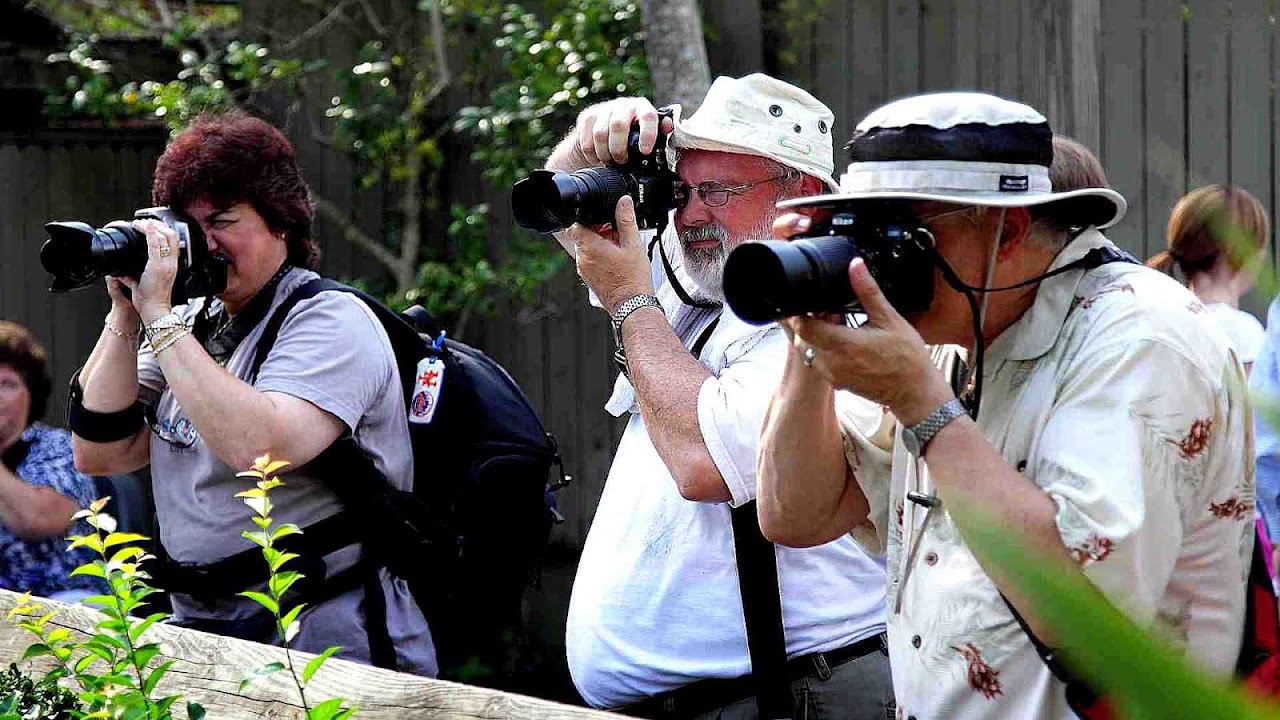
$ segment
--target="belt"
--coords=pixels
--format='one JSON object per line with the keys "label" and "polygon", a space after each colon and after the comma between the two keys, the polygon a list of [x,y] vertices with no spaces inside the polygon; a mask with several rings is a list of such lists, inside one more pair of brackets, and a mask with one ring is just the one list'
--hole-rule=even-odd
{"label": "belt", "polygon": [[[715,678],[702,680],[612,711],[625,715],[652,720],[674,720],[694,717],[756,695],[756,689],[751,674],[735,678]],[[877,651],[887,654],[887,638],[883,632],[832,651],[807,654],[790,659],[786,665],[787,675],[791,681],[817,675],[824,675],[834,668]]]}

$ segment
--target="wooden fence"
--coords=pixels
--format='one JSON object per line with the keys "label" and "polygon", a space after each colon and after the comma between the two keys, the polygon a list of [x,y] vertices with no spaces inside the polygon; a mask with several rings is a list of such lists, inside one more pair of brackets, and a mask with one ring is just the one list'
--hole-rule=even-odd
{"label": "wooden fence", "polygon": [[[247,720],[259,718],[303,718],[299,694],[287,671],[266,677],[241,690],[239,685],[252,669],[287,660],[281,648],[159,624],[148,630],[142,641],[160,643],[161,653],[151,661],[150,668],[171,660],[175,663],[156,688],[156,698],[179,693],[185,700],[203,704],[210,718],[222,720]],[[357,717],[370,720],[464,720],[526,718],[533,720],[606,720],[616,715],[502,692],[393,672],[338,659],[329,659],[308,685],[308,702],[312,704],[338,696],[359,710]],[[21,596],[0,589],[0,667],[14,662],[37,675],[50,668],[49,659],[33,663],[23,662],[23,654],[36,638],[4,618]],[[93,635],[102,617],[95,609],[40,600],[45,610],[58,609],[50,627],[66,627],[81,641]],[[299,668],[314,656],[304,653],[292,653]],[[185,701],[176,705],[177,717],[185,717]]]}

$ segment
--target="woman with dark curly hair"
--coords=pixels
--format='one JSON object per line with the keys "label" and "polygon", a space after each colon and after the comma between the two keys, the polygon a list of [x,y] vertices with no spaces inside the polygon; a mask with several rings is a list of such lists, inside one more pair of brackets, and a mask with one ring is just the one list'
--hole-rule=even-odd
{"label": "woman with dark curly hair", "polygon": [[0,588],[68,601],[100,590],[88,576],[71,576],[72,570],[93,558],[87,547],[67,551],[64,537],[72,524],[73,514],[93,501],[96,491],[92,480],[74,468],[68,433],[37,422],[43,416],[50,390],[45,351],[30,331],[14,322],[0,321]]}
{"label": "woman with dark curly hair", "polygon": [[[253,528],[251,511],[234,495],[251,485],[235,475],[263,455],[292,462],[296,468],[272,494],[274,521],[306,528],[343,510],[340,501],[306,464],[340,438],[350,435],[394,487],[411,488],[413,460],[395,358],[385,332],[369,308],[344,292],[324,292],[293,307],[256,376],[251,368],[266,319],[294,289],[314,278],[317,255],[311,232],[314,211],[291,144],[276,127],[242,112],[202,115],[170,142],[156,166],[152,199],[185,215],[203,230],[211,254],[227,262],[226,291],[173,308],[169,300],[178,268],[177,233],[157,220],[139,220],[133,225],[147,236],[148,262],[139,279],[107,278],[112,307],[100,338],[73,387],[71,420],[77,466],[91,473],[115,473],[151,464],[163,556],[153,576],[172,593],[176,621],[204,630],[267,642],[275,641],[275,620],[259,606],[236,595],[266,566],[255,546],[240,533]],[[311,549],[288,567],[307,575],[284,604],[308,603],[294,647],[315,653],[338,644],[343,657],[428,675],[436,674],[434,650],[426,623],[404,582],[362,558],[359,544],[325,543],[320,532],[301,536]]]}

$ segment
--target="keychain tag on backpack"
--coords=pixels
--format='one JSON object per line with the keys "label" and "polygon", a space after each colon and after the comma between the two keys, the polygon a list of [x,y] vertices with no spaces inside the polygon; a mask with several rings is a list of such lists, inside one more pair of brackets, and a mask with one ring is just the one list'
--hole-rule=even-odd
{"label": "keychain tag on backpack", "polygon": [[444,376],[445,368],[443,361],[439,357],[432,356],[423,359],[418,363],[413,396],[408,415],[408,422],[418,424],[429,424],[432,420],[437,407]]}

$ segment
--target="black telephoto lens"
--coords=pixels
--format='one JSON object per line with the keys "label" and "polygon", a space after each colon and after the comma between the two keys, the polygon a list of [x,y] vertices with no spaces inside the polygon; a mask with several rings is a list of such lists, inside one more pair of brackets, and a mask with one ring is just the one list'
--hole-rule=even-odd
{"label": "black telephoto lens", "polygon": [[511,200],[513,215],[517,225],[536,232],[547,233],[566,228],[573,224],[596,225],[614,222],[615,206],[622,196],[631,193],[631,181],[627,173],[614,167],[598,167],[570,173],[538,169],[513,185]]}
{"label": "black telephoto lens", "polygon": [[833,236],[794,240],[742,243],[729,254],[724,271],[724,296],[732,311],[746,322],[761,325],[786,317],[812,312],[843,313],[855,308],[856,301],[848,280],[848,265],[859,253],[847,237]]}
{"label": "black telephoto lens", "polygon": [[104,276],[139,277],[145,267],[147,260],[147,245],[144,235],[125,222],[113,222],[98,230],[83,222],[65,221],[48,223],[43,226],[49,237],[41,248],[40,257],[42,265],[53,277],[50,290],[58,292],[84,287]]}

